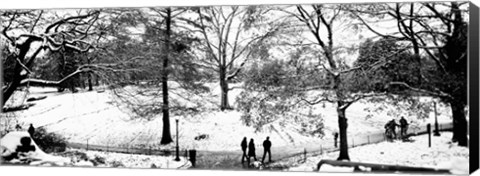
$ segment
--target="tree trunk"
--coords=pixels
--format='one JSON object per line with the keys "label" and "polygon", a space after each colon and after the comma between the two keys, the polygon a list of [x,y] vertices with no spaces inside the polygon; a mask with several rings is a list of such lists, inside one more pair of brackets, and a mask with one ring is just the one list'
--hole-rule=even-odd
{"label": "tree trunk", "polygon": [[[18,56],[18,60],[15,65],[14,70],[13,80],[6,88],[2,90],[2,105],[1,103],[2,109],[8,100],[13,94],[16,89],[20,86],[21,81],[25,78],[26,78],[26,75],[21,76],[21,71],[23,70],[22,66],[18,63],[17,64],[18,61],[23,62],[27,53],[30,49],[30,44],[34,41],[31,39],[27,39],[23,44],[18,47],[20,51]],[[33,59],[35,58],[30,58]]]}
{"label": "tree trunk", "polygon": [[333,78],[334,84],[333,88],[335,91],[337,99],[337,105],[338,123],[339,127],[340,143],[340,151],[339,156],[336,160],[350,160],[348,153],[347,127],[348,127],[345,111],[348,106],[345,105],[348,105],[344,101],[345,95],[344,97],[344,92],[342,92],[339,88],[342,82],[340,76],[334,76]]}
{"label": "tree trunk", "polygon": [[449,37],[445,46],[448,59],[448,63],[447,67],[449,67],[452,73],[456,75],[455,85],[459,88],[464,90],[451,91],[451,93],[455,98],[449,101],[452,110],[453,122],[453,134],[452,141],[457,141],[459,146],[468,146],[468,141],[467,134],[468,126],[465,115],[465,108],[467,100],[468,95],[466,90],[468,85],[467,82],[466,72],[467,66],[467,58],[461,55],[467,54],[467,48],[468,26],[463,20],[461,12],[457,3],[452,2],[451,10],[454,16],[453,27],[453,34]]}
{"label": "tree trunk", "polygon": [[347,130],[348,125],[347,123],[347,119],[345,113],[345,109],[341,108],[340,108],[343,104],[342,102],[338,102],[337,112],[338,114],[339,133],[340,137],[340,153],[338,158],[336,159],[339,160],[350,160],[348,153],[348,149]]}
{"label": "tree trunk", "polygon": [[74,80],[70,80],[70,88],[72,93],[75,93],[79,91],[76,89],[75,82]]}
{"label": "tree trunk", "polygon": [[100,79],[98,75],[95,75],[95,84],[96,86],[100,86],[100,80],[98,79]]}
{"label": "tree trunk", "polygon": [[20,65],[20,64],[17,63],[14,69],[14,77],[12,82],[4,89],[2,93],[3,95],[2,104],[2,108],[3,108],[5,104],[8,100],[13,94],[15,90],[19,87],[21,79],[22,79],[20,73],[22,69]]}
{"label": "tree trunk", "polygon": [[[87,73],[88,85],[89,89],[88,87],[88,91],[92,91],[93,90],[92,81],[92,73],[88,72],[90,73]],[[87,58],[87,61],[90,66],[91,63],[90,58]]]}
{"label": "tree trunk", "polygon": [[451,101],[450,104],[452,112],[453,120],[453,134],[452,141],[457,142],[459,146],[468,146],[468,141],[467,134],[468,126],[467,121],[465,116],[465,112],[464,110],[465,106],[464,104]]}
{"label": "tree trunk", "polygon": [[223,110],[231,109],[231,108],[228,101],[228,90],[229,92],[228,82],[226,79],[226,70],[225,68],[221,68],[220,71],[220,79],[221,97],[221,101],[220,108],[223,112]]}
{"label": "tree trunk", "polygon": [[84,75],[82,75],[80,81],[80,82],[82,89],[86,89],[86,85],[87,83],[84,78]]}
{"label": "tree trunk", "polygon": [[166,28],[165,39],[165,50],[163,62],[162,88],[163,108],[162,106],[163,120],[163,125],[162,138],[160,143],[163,144],[168,144],[172,142],[173,142],[170,131],[169,111],[168,86],[168,72],[169,74],[168,66],[170,47],[170,35],[171,13],[171,9],[167,8]]}
{"label": "tree trunk", "polygon": [[88,73],[88,88],[89,86],[88,91],[92,91],[93,89],[92,81],[92,77],[90,73]]}

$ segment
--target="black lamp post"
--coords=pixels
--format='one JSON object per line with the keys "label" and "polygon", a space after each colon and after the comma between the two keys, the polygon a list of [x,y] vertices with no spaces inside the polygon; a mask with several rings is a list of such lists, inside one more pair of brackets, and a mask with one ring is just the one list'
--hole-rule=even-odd
{"label": "black lamp post", "polygon": [[434,102],[434,106],[435,120],[435,125],[434,136],[440,136],[439,130],[438,127],[437,113],[436,102]]}
{"label": "black lamp post", "polygon": [[179,149],[178,134],[178,127],[179,117],[177,116],[175,117],[176,125],[176,159],[175,157],[174,161],[180,161],[179,154]]}

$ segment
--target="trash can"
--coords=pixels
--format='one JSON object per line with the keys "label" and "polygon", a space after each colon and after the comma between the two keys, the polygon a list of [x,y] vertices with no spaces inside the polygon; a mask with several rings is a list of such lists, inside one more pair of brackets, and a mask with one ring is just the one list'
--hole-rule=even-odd
{"label": "trash can", "polygon": [[195,167],[196,157],[196,150],[189,150],[189,159],[192,164],[192,167]]}

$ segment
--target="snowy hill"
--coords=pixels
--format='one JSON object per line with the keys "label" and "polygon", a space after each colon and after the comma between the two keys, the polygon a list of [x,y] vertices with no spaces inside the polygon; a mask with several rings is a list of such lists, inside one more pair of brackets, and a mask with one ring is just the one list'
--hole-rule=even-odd
{"label": "snowy hill", "polygon": [[[14,126],[17,122],[25,127],[31,122],[37,127],[44,127],[51,132],[55,132],[64,136],[71,142],[124,147],[150,147],[158,149],[165,148],[172,148],[173,144],[166,146],[159,146],[162,133],[162,123],[161,114],[156,115],[153,120],[133,119],[129,110],[113,102],[115,97],[109,89],[103,92],[91,91],[81,91],[77,93],[58,93],[56,89],[31,87],[28,95],[16,91],[15,98],[9,101],[10,105],[25,103],[26,97],[48,96],[46,99],[35,101],[35,105],[26,110],[22,111],[2,114],[2,118],[0,122],[3,131]],[[179,137],[181,148],[217,151],[228,151],[239,150],[239,143],[243,137],[254,138],[259,147],[266,136],[270,136],[275,146],[298,145],[321,142],[323,140],[316,137],[306,136],[300,133],[300,125],[292,123],[284,126],[274,125],[261,132],[257,132],[251,127],[245,125],[240,121],[241,113],[236,111],[219,111],[217,107],[220,93],[218,84],[211,83],[206,85],[211,91],[200,95],[194,95],[188,94],[190,102],[171,93],[171,99],[176,102],[185,103],[199,102],[204,104],[205,109],[201,112],[192,116],[181,116],[179,126]],[[349,122],[348,132],[351,135],[382,130],[384,123],[392,118],[398,118],[388,114],[387,110],[376,112],[369,112],[364,109],[373,108],[379,104],[362,101],[354,104],[346,111]],[[312,107],[314,112],[324,119],[326,139],[331,138],[331,134],[338,128],[337,116],[334,104],[326,103]],[[448,107],[440,106],[439,122],[451,121]],[[229,95],[230,103],[235,106],[235,100],[242,90],[241,88],[230,91]],[[418,121],[413,117],[406,116],[407,119],[415,121],[415,124],[423,125],[432,119]],[[170,121],[172,135],[175,139],[175,124],[174,115]],[[194,140],[195,136],[206,134],[209,138],[202,140]],[[132,87],[128,87],[132,91],[136,90]],[[391,111],[396,107],[389,107]]]}

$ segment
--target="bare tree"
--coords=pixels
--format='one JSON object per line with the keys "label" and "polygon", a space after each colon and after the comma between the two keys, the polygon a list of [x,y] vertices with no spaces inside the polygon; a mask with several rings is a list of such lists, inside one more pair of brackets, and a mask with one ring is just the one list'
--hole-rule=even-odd
{"label": "bare tree", "polygon": [[[398,42],[409,42],[418,61],[418,82],[414,84],[409,84],[404,81],[397,81],[389,83],[392,86],[398,86],[409,89],[413,91],[432,96],[437,97],[450,104],[452,111],[454,127],[453,141],[458,141],[460,146],[467,146],[467,123],[465,115],[465,111],[468,96],[466,75],[467,67],[467,23],[464,16],[469,13],[465,7],[469,3],[461,2],[442,3],[406,3],[384,4],[357,6],[352,13],[367,29],[378,36],[396,39]],[[375,19],[390,20],[397,24],[397,31],[390,33],[379,32],[378,27],[369,20],[365,19],[375,15]],[[429,60],[433,60],[436,68],[432,74],[428,75],[427,69],[433,65],[422,64]]]}
{"label": "bare tree", "polygon": [[221,7],[204,7],[196,9],[198,17],[195,19],[182,18],[194,27],[194,31],[198,32],[203,39],[204,45],[201,49],[205,54],[205,58],[201,60],[201,66],[217,73],[221,90],[221,95],[220,110],[231,109],[228,99],[228,93],[231,89],[229,85],[239,74],[242,70],[245,64],[250,60],[255,57],[259,59],[268,57],[268,52],[261,46],[267,43],[268,38],[273,36],[279,30],[281,25],[275,24],[265,16],[270,11],[265,8],[256,6],[241,7],[237,6]]}
{"label": "bare tree", "polygon": [[90,11],[78,11],[66,14],[61,14],[53,13],[41,10],[29,11],[16,10],[14,11],[5,11],[1,13],[2,23],[2,37],[7,43],[6,47],[8,50],[6,59],[15,59],[15,67],[11,70],[12,77],[6,86],[2,87],[3,93],[2,108],[17,88],[28,84],[32,85],[51,86],[57,87],[63,82],[80,73],[91,71],[93,69],[88,65],[79,66],[77,70],[58,81],[31,79],[29,77],[37,59],[46,55],[51,52],[55,52],[65,48],[78,52],[87,52],[94,47],[91,39],[100,34],[95,24],[99,17],[100,11],[96,10]]}
{"label": "bare tree", "polygon": [[[124,72],[108,76],[117,82],[110,83],[113,85],[117,84],[134,86],[134,89],[126,89],[121,86],[112,86],[114,94],[119,102],[118,106],[125,106],[134,113],[133,118],[139,117],[149,120],[161,113],[163,123],[161,145],[173,142],[170,130],[170,117],[172,113],[178,113],[180,109],[188,109],[181,105],[170,102],[172,92],[175,95],[184,90],[194,90],[197,80],[187,79],[188,75],[182,75],[184,71],[196,71],[191,64],[190,46],[196,39],[183,32],[186,26],[177,20],[178,16],[188,11],[188,8],[175,8],[167,7],[165,8],[145,8],[125,10],[120,10],[116,9],[111,11],[112,14],[118,15],[114,21],[115,31],[122,31],[111,35],[115,38],[107,47],[111,52],[110,56],[115,64],[122,60],[125,64],[121,65],[122,70],[132,70],[129,72]],[[194,73],[191,77],[199,76]]]}
{"label": "bare tree", "polygon": [[380,61],[366,65],[358,66],[351,66],[346,63],[347,59],[346,54],[356,51],[355,47],[348,43],[334,42],[339,41],[335,37],[338,31],[342,31],[342,28],[347,28],[351,27],[351,19],[346,10],[349,5],[313,5],[309,6],[303,5],[299,5],[291,9],[282,10],[298,21],[306,30],[309,36],[313,37],[312,42],[299,43],[298,46],[307,46],[318,48],[321,53],[318,57],[314,67],[308,74],[328,80],[317,84],[306,84],[297,87],[295,91],[300,92],[308,92],[314,90],[318,90],[323,93],[315,94],[312,99],[311,95],[304,96],[300,96],[301,101],[310,105],[315,105],[324,102],[328,102],[336,104],[338,119],[340,142],[340,151],[338,160],[349,160],[347,131],[348,125],[347,118],[345,112],[349,106],[360,100],[375,97],[385,96],[387,92],[376,92],[366,93],[352,88],[363,85],[351,85],[356,78],[355,72],[361,70],[366,70],[377,67],[385,63],[388,58],[393,57],[406,49],[402,49],[377,59]]}

